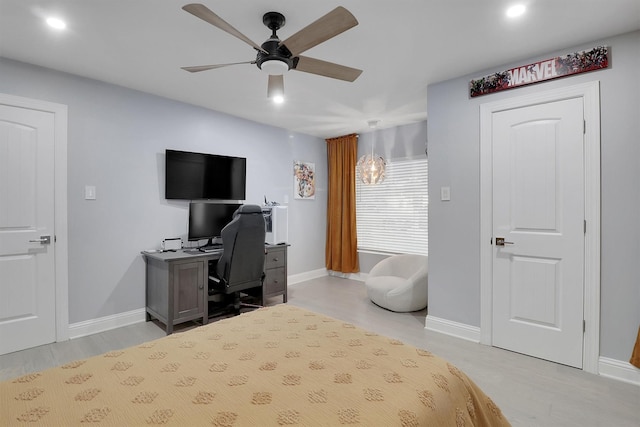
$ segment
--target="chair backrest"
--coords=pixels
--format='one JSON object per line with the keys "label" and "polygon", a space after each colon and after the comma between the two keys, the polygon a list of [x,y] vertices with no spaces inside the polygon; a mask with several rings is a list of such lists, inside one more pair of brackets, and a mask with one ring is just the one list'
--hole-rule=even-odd
{"label": "chair backrest", "polygon": [[261,286],[264,269],[265,255],[265,222],[260,206],[254,205],[243,205],[234,213],[232,221],[224,227],[221,233],[223,244],[223,254],[216,267],[216,273],[224,285],[226,294],[251,288]]}

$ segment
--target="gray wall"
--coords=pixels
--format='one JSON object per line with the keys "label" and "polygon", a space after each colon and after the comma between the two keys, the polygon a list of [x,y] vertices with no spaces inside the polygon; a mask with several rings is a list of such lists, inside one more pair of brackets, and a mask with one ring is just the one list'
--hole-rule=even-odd
{"label": "gray wall", "polygon": [[[289,253],[289,275],[323,268],[326,215],[326,143],[322,139],[256,123],[194,106],[104,83],[0,58],[0,92],[68,105],[68,209],[69,231],[69,321],[75,323],[145,307],[144,263],[139,251],[158,247],[163,238],[180,236],[186,239],[188,215],[188,201],[164,200],[164,152],[166,148],[247,157],[247,203],[262,204],[263,197],[283,203],[286,194],[289,199],[289,238],[292,247]],[[316,165],[317,191],[315,200],[294,200],[292,170],[293,160],[313,161]],[[84,200],[84,185],[96,185],[98,200]]]}
{"label": "gray wall", "polygon": [[[358,141],[358,158],[363,155],[371,153],[372,143],[375,152],[388,160],[397,160],[415,158],[423,159],[425,156],[425,151],[427,147],[427,120],[416,123],[383,129],[383,128],[361,134]],[[375,264],[389,255],[385,255],[368,253],[359,253],[360,272],[364,273],[368,273]],[[380,123],[381,128],[385,123]]]}
{"label": "gray wall", "polygon": [[[429,291],[429,314],[441,318],[480,327],[479,156],[479,104],[521,95],[596,80],[600,81],[601,103],[601,355],[619,360],[629,359],[640,321],[640,194],[638,187],[640,175],[640,85],[637,76],[640,69],[640,31],[613,38],[573,47],[481,71],[464,77],[430,85],[428,89],[429,186],[431,194],[437,194],[442,186],[451,186],[451,202],[444,202],[432,197],[429,212],[429,244],[430,262]],[[470,79],[523,64],[594,47],[600,45],[610,46],[611,64],[609,69],[579,75],[472,99],[468,95],[468,83]]]}

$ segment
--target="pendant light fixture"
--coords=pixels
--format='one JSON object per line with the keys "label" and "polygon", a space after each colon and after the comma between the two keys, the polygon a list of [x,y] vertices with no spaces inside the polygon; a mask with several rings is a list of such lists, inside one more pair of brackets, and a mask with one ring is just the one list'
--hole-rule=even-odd
{"label": "pendant light fixture", "polygon": [[371,153],[361,156],[357,163],[357,170],[362,183],[369,185],[379,184],[383,182],[385,177],[385,171],[386,163],[383,157],[374,153],[375,140],[376,134],[376,129],[379,122],[378,120],[372,120],[368,122],[369,127],[373,130],[372,135],[372,140]]}

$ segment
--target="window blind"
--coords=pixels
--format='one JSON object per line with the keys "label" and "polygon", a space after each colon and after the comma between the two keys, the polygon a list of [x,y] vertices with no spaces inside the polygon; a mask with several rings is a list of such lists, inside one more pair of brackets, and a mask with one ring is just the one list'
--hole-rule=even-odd
{"label": "window blind", "polygon": [[388,253],[406,253],[428,255],[428,163],[427,159],[404,160],[387,161],[385,179],[381,184],[367,185],[362,183],[356,170],[356,217],[358,250]]}

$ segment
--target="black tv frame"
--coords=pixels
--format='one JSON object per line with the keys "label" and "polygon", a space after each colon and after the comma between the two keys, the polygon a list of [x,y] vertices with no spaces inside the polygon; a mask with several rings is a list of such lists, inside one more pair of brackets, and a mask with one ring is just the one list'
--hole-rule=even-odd
{"label": "black tv frame", "polygon": [[246,158],[203,153],[191,152],[168,149],[165,152],[165,199],[197,200],[235,200],[242,201],[246,199]]}

